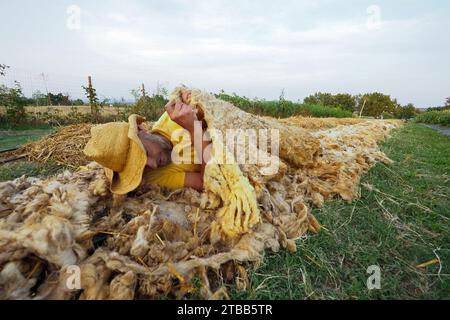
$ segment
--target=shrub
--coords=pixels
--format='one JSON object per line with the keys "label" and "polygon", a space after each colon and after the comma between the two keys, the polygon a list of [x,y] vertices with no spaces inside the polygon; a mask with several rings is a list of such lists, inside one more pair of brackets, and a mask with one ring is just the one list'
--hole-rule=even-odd
{"label": "shrub", "polygon": [[5,107],[6,112],[2,120],[13,127],[17,126],[19,124],[25,120],[26,116],[25,108],[27,101],[22,92],[22,88],[18,82],[15,82],[15,87],[11,88],[7,87],[4,85],[0,85],[0,105]]}
{"label": "shrub", "polygon": [[393,119],[396,117],[391,113],[387,112],[383,112],[381,115],[383,119]]}
{"label": "shrub", "polygon": [[415,118],[415,122],[431,124],[435,124],[447,126],[450,126],[450,110],[444,110],[442,111],[430,111],[423,113],[419,115]]}
{"label": "shrub", "polygon": [[164,112],[167,101],[164,96],[160,95],[154,95],[152,96],[148,96],[142,97],[136,101],[137,102],[133,105],[123,108],[119,111],[122,119],[126,121],[129,115],[134,114],[138,114],[145,117],[149,121],[154,121],[158,119]]}
{"label": "shrub", "polygon": [[304,99],[304,103],[309,104],[315,104],[327,106],[340,108],[344,110],[353,111],[356,109],[357,100],[356,97],[349,94],[335,94],[318,92],[313,95],[308,96]]}

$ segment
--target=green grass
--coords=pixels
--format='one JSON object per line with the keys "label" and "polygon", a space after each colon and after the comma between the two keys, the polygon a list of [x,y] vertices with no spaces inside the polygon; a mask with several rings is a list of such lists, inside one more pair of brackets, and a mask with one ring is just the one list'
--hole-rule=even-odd
{"label": "green grass", "polygon": [[0,150],[4,150],[12,148],[18,147],[28,142],[36,140],[45,135],[52,133],[55,130],[51,128],[44,128],[42,129],[36,128],[32,129],[24,130],[0,130]]}
{"label": "green grass", "polygon": [[32,130],[43,129],[47,129],[49,130],[53,128],[51,125],[47,124],[28,124],[28,123],[17,125],[19,126],[13,126],[10,124],[6,122],[2,121],[0,121],[0,130],[8,130],[17,131]]}
{"label": "green grass", "polygon": [[12,180],[20,177],[23,175],[42,178],[46,177],[62,172],[65,168],[55,163],[48,163],[44,165],[33,163],[26,161],[17,161],[1,165],[0,166],[0,182]]}
{"label": "green grass", "polygon": [[[308,235],[305,239],[298,241],[298,251],[295,255],[284,251],[266,254],[263,264],[251,274],[251,288],[244,292],[233,291],[232,297],[236,299],[422,299],[450,299],[450,139],[430,129],[414,124],[409,124],[397,132],[381,148],[396,162],[392,165],[377,164],[362,180],[363,184],[370,185],[377,189],[360,187],[361,197],[352,203],[336,200],[327,203],[322,210],[315,209],[314,214],[327,230],[323,230],[317,235]],[[381,269],[381,290],[367,290],[366,283],[368,277],[367,268],[372,265],[378,265]],[[438,256],[441,261],[442,268],[439,275],[439,264],[417,269],[418,264],[434,259]]]}
{"label": "green grass", "polygon": [[[0,150],[4,150],[18,147],[30,141],[34,141],[47,134],[53,133],[54,129],[48,126],[24,126],[11,130],[4,130],[6,127],[0,127]],[[49,163],[45,165],[36,164],[25,161],[16,161],[0,165],[0,181],[5,181],[14,179],[24,175],[44,177],[56,173],[62,169],[61,167],[53,163]]]}

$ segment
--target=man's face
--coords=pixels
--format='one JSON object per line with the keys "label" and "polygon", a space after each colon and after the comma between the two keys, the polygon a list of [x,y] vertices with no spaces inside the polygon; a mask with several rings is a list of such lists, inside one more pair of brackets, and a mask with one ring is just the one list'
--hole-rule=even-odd
{"label": "man's face", "polygon": [[149,133],[144,130],[140,130],[138,135],[147,153],[147,167],[154,169],[168,165],[171,161],[171,157],[172,145],[165,139],[161,136],[157,134],[153,134]]}

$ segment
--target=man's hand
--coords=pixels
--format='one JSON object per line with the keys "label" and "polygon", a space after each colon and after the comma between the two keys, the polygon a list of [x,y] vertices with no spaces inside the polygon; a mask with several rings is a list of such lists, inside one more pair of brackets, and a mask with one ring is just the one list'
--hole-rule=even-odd
{"label": "man's hand", "polygon": [[[202,158],[201,168],[200,172],[187,172],[185,178],[185,187],[189,187],[201,191],[203,190],[203,178],[206,164],[210,157],[210,140],[203,141],[203,130],[201,122],[198,121],[200,117],[202,121],[204,117],[202,110],[198,108],[199,114],[197,114],[186,102],[190,99],[191,92],[183,92],[182,101],[184,102],[176,102],[168,103],[165,108],[171,120],[175,122],[185,129],[190,133],[192,141],[193,141],[196,154]],[[201,143],[196,143],[197,140]],[[205,150],[206,154],[203,154]]]}
{"label": "man's hand", "polygon": [[189,104],[189,101],[191,97],[191,91],[189,90],[184,90],[181,95],[182,101],[184,103]]}
{"label": "man's hand", "polygon": [[193,135],[194,129],[194,121],[198,121],[196,113],[193,111],[192,107],[184,103],[179,102],[175,103],[169,103],[165,107],[166,110],[171,120],[175,122],[188,131]]}

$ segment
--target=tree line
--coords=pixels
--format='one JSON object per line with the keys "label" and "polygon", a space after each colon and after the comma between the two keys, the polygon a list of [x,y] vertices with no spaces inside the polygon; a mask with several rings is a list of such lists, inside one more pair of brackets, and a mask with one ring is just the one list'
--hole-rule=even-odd
{"label": "tree line", "polygon": [[304,103],[330,106],[358,113],[363,116],[375,117],[407,119],[415,117],[420,111],[411,103],[402,106],[397,100],[389,95],[377,92],[356,95],[346,94],[335,94],[318,92],[305,98]]}
{"label": "tree line", "polygon": [[71,99],[69,94],[59,93],[54,93],[50,92],[47,94],[42,93],[42,92],[38,90],[33,93],[31,98],[26,98],[28,105],[43,106],[67,106],[71,105],[80,106],[86,103],[81,99]]}

